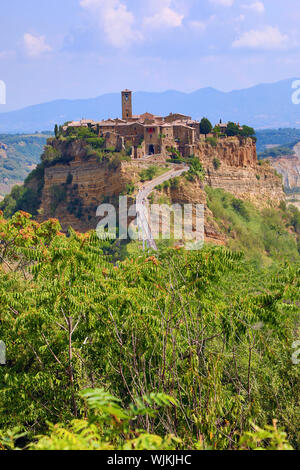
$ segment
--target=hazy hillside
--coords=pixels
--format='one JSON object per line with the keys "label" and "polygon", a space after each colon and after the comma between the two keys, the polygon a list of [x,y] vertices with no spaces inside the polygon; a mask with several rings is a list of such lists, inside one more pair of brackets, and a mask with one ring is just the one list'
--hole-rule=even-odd
{"label": "hazy hillside", "polygon": [[39,161],[42,151],[47,139],[50,135],[46,134],[26,135],[10,135],[0,134],[0,197],[9,193],[13,185],[23,182],[26,177],[32,170]]}
{"label": "hazy hillside", "polygon": [[[291,100],[292,90],[291,86],[294,79],[290,79],[275,83],[258,85],[248,89],[233,91],[225,93],[211,88],[204,88],[188,94],[176,91],[167,91],[162,93],[136,92],[134,96],[134,113],[141,113],[146,111],[158,114],[165,115],[171,112],[179,112],[188,114],[198,119],[205,115],[214,122],[220,121],[218,119],[239,121],[258,128],[300,127],[300,106],[294,105]],[[29,107],[17,111],[6,113],[0,113],[0,132],[33,132],[37,130],[52,129],[55,123],[62,123],[68,120],[85,117],[97,119],[120,116],[121,112],[120,93],[104,94],[98,98],[79,100],[59,100]]]}
{"label": "hazy hillside", "polygon": [[[257,152],[260,153],[266,150],[271,154],[272,154],[272,149],[268,149],[267,145],[268,146],[281,146],[291,148],[298,142],[300,141],[300,128],[283,128],[279,129],[272,129],[256,130],[257,142]],[[274,156],[276,155],[269,155]]]}

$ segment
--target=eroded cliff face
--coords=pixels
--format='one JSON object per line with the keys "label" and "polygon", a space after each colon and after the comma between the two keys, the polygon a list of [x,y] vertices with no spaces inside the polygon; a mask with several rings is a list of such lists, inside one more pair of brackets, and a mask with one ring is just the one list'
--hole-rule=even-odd
{"label": "eroded cliff face", "polygon": [[143,162],[121,162],[118,164],[103,162],[99,163],[94,157],[86,161],[82,160],[78,154],[75,159],[67,164],[59,164],[45,169],[45,181],[42,196],[42,200],[39,219],[44,220],[53,217],[58,218],[65,232],[71,225],[77,231],[84,232],[96,228],[98,220],[96,216],[97,207],[103,203],[117,203],[120,194],[127,191],[127,184],[136,183],[139,179],[139,173],[150,165]]}
{"label": "eroded cliff face", "polygon": [[244,167],[249,168],[255,168],[257,164],[257,160],[256,145],[251,138],[243,139],[245,138],[232,137],[218,140],[215,146],[214,146],[208,142],[199,142],[196,149],[196,154],[204,164],[210,166],[214,159],[215,158],[219,159],[223,164],[231,167],[242,168]]}
{"label": "eroded cliff face", "polygon": [[295,189],[300,187],[300,142],[293,148],[294,154],[293,156],[285,156],[277,158],[270,159],[272,165],[278,173],[282,175],[284,187],[290,191],[296,190]]}
{"label": "eroded cliff face", "polygon": [[[57,148],[66,158],[66,163],[59,163],[45,169],[44,185],[39,219],[58,218],[65,232],[70,225],[76,230],[84,232],[96,228],[98,220],[96,216],[97,207],[104,202],[118,204],[118,198],[121,193],[128,193],[128,186],[140,184],[140,172],[151,165],[166,166],[165,158],[160,157],[150,161],[142,161],[136,160],[116,162],[113,160],[100,162],[94,157],[87,159],[82,144],[76,142],[70,146]],[[255,144],[251,139],[230,138],[221,140],[214,146],[207,142],[199,142],[195,154],[201,161],[204,167],[206,175],[204,181],[200,182],[197,178],[193,181],[188,181],[187,177],[182,177],[179,184],[171,186],[160,192],[160,196],[165,195],[171,203],[204,203],[206,222],[205,221],[206,240],[221,244],[225,243],[224,236],[218,233],[217,227],[210,212],[206,206],[206,194],[204,190],[205,185],[223,189],[242,199],[250,200],[259,206],[276,205],[285,198],[282,188],[281,179],[268,164],[258,165]]]}
{"label": "eroded cliff face", "polygon": [[277,206],[281,200],[285,200],[285,195],[282,186],[282,180],[275,172],[273,168],[266,162],[262,164],[257,161],[256,146],[252,139],[240,139],[235,137],[222,140],[214,147],[206,143],[199,143],[195,153],[200,159],[206,171],[206,175],[204,183],[214,188],[221,188],[239,198],[248,200],[259,207],[270,205]]}
{"label": "eroded cliff face", "polygon": [[222,234],[214,220],[213,215],[207,206],[206,201],[207,203],[206,193],[204,189],[204,183],[198,180],[198,179],[193,182],[189,181],[185,178],[181,178],[177,185],[171,186],[155,192],[153,199],[153,203],[160,204],[166,203],[175,204],[204,204],[204,241],[218,245],[226,245],[226,237]]}
{"label": "eroded cliff face", "polygon": [[267,162],[261,163],[257,162],[256,146],[252,139],[229,138],[221,140],[214,146],[207,142],[200,142],[197,146],[195,154],[201,161],[205,170],[205,177],[202,183],[198,180],[191,182],[183,177],[177,187],[165,188],[157,193],[155,199],[156,203],[162,201],[164,194],[172,204],[179,203],[197,203],[204,204],[205,210],[205,241],[221,245],[226,245],[226,238],[219,228],[206,204],[206,194],[204,189],[206,185],[216,188],[220,188],[234,195],[238,198],[250,201],[259,208],[270,206],[278,206],[281,200],[285,200],[281,177],[277,175],[274,170]]}

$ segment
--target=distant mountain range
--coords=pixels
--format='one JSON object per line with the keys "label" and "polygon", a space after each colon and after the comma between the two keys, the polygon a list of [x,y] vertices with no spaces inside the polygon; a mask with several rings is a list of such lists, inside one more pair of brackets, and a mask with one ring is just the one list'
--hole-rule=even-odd
{"label": "distant mountain range", "polygon": [[[203,88],[191,93],[185,93],[172,90],[160,93],[144,92],[135,92],[133,98],[134,113],[139,114],[146,111],[159,115],[166,115],[173,111],[189,115],[196,119],[200,119],[204,116],[208,117],[213,123],[230,120],[253,126],[257,129],[262,128],[300,127],[300,105],[292,104],[292,84],[295,79],[289,79],[275,83],[258,85],[247,89],[226,92],[222,92],[212,88]],[[112,93],[89,99],[67,100],[59,100],[32,106],[19,110],[0,114],[0,132],[16,133],[21,132],[31,132],[52,129],[56,123],[61,124],[69,120],[87,118],[98,120],[109,117],[114,118],[121,115],[121,104],[120,93]]]}

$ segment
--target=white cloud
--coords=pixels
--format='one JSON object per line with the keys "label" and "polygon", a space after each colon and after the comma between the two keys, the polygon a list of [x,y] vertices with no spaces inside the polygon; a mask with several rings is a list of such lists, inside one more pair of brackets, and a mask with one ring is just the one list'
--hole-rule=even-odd
{"label": "white cloud", "polygon": [[44,53],[49,52],[53,49],[46,43],[45,36],[40,36],[34,35],[30,33],[25,33],[23,38],[24,42],[25,50],[28,56],[33,57],[38,57],[42,55]]}
{"label": "white cloud", "polygon": [[206,29],[207,25],[204,22],[195,20],[196,21],[189,21],[189,24],[188,22],[190,29],[197,33],[203,33]]}
{"label": "white cloud", "polygon": [[8,59],[15,56],[15,51],[11,50],[7,50],[3,51],[0,51],[0,60],[3,60]]}
{"label": "white cloud", "polygon": [[149,27],[153,29],[172,28],[181,26],[185,15],[178,12],[172,7],[172,0],[152,0],[152,5],[153,15],[149,16],[144,19],[144,26]]}
{"label": "white cloud", "polygon": [[232,46],[235,48],[241,48],[264,49],[278,49],[282,48],[286,46],[289,40],[288,36],[280,32],[278,28],[270,26],[266,26],[264,29],[258,30],[253,29],[249,31],[242,34],[238,39],[233,42]]}
{"label": "white cloud", "polygon": [[232,6],[234,4],[234,0],[210,0],[211,3],[215,3],[214,4],[223,6],[228,7]]}
{"label": "white cloud", "polygon": [[90,13],[103,30],[109,43],[115,47],[120,48],[129,46],[134,41],[141,39],[141,33],[135,30],[134,26],[135,20],[133,13],[128,10],[126,5],[120,0],[81,0],[80,5]]}
{"label": "white cloud", "polygon": [[250,4],[241,5],[244,7],[242,8],[244,8],[255,11],[255,12],[260,13],[264,13],[265,9],[264,3],[260,1],[257,1]]}

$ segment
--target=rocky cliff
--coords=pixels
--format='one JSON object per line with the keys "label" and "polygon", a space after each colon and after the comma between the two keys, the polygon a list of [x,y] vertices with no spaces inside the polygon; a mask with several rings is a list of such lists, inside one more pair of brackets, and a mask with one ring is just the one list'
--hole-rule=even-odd
{"label": "rocky cliff", "polygon": [[[155,161],[143,161],[139,160],[121,161],[113,159],[100,162],[96,157],[87,157],[82,143],[75,142],[64,149],[65,144],[54,143],[54,147],[59,154],[63,156],[64,162],[57,163],[45,169],[42,199],[39,218],[44,219],[55,217],[59,219],[64,230],[70,226],[79,231],[86,231],[97,226],[96,209],[102,202],[117,202],[118,196],[122,193],[130,193],[128,189],[140,184],[140,174],[142,170],[154,164],[166,167],[166,163],[162,158]],[[240,198],[250,200],[258,205],[277,205],[285,197],[283,192],[281,179],[268,164],[258,164],[257,160],[255,143],[250,139],[229,138],[218,141],[199,142],[196,149],[195,154],[201,161],[205,170],[205,179],[201,182],[197,179],[191,182],[185,177],[181,178],[180,184],[164,188],[163,193],[171,202],[186,203],[206,203],[206,197],[204,187],[208,185],[217,188],[222,188]],[[207,238],[215,242],[224,243],[224,237],[217,232],[210,213],[206,209],[206,232]]]}
{"label": "rocky cliff", "polygon": [[178,184],[158,191],[155,197],[155,203],[164,202],[165,195],[170,203],[202,203],[205,207],[205,241],[217,244],[226,244],[226,238],[220,231],[211,213],[206,204],[206,194],[204,189],[206,185],[215,188],[220,188],[241,199],[250,201],[259,208],[270,206],[278,206],[285,197],[282,185],[282,181],[268,162],[257,162],[256,145],[252,139],[241,139],[235,137],[216,141],[199,142],[196,149],[195,154],[201,161],[205,170],[205,177],[202,182],[198,181],[190,182],[184,176]]}
{"label": "rocky cliff", "polygon": [[273,168],[266,162],[262,163],[257,161],[256,146],[252,139],[241,139],[234,137],[221,140],[214,146],[207,143],[199,143],[196,150],[196,154],[200,159],[206,171],[205,184],[214,188],[221,188],[239,198],[248,200],[260,207],[262,205],[277,205],[286,198],[282,186],[282,180],[275,172]]}
{"label": "rocky cliff", "polygon": [[[58,218],[64,231],[70,226],[81,232],[96,228],[97,224],[96,212],[99,205],[103,203],[117,203],[119,195],[132,192],[128,188],[132,188],[140,179],[140,172],[157,162],[129,161],[124,161],[113,158],[109,161],[99,162],[94,156],[86,160],[81,147],[73,145],[74,159],[65,164],[58,163],[45,169],[41,206],[39,213],[39,220],[45,220],[52,217]],[[160,162],[160,165],[165,165],[165,162]]]}
{"label": "rocky cliff", "polygon": [[282,175],[284,187],[290,192],[294,191],[300,187],[300,142],[293,147],[293,156],[284,156],[277,158],[271,159],[271,163],[278,173]]}

